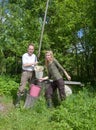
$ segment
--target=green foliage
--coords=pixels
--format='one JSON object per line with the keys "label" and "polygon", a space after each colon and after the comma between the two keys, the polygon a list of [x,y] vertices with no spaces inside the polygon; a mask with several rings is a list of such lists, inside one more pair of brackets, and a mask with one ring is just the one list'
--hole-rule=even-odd
{"label": "green foliage", "polygon": [[[65,68],[69,71],[75,81],[76,80],[89,81],[96,82],[96,57],[96,39],[96,10],[95,12],[96,6],[96,2],[93,0],[64,0],[60,1],[56,0],[55,1],[51,0],[49,2],[49,6],[48,10],[46,23],[45,25],[43,38],[41,51],[40,62],[44,63],[44,52],[49,49],[53,50],[54,54],[56,57]],[[14,75],[15,74],[20,73],[20,69],[21,64],[20,63],[20,59],[23,53],[27,52],[27,46],[29,42],[33,42],[35,46],[35,53],[38,54],[39,44],[44,15],[46,4],[46,0],[41,0],[37,1],[31,0],[9,0],[8,2],[4,1],[0,2],[0,58],[0,68],[1,66],[0,74],[5,73]],[[82,30],[83,35],[80,37],[77,35],[79,30]]]}
{"label": "green foliage", "polygon": [[[51,109],[46,108],[46,103],[42,92],[39,98],[35,103],[34,107],[29,109],[24,109],[21,105],[21,107],[16,109],[16,108],[8,106],[6,104],[11,102],[11,98],[7,98],[9,97],[5,95],[4,100],[6,99],[8,101],[4,102],[6,101],[1,100],[1,103],[4,104],[5,102],[5,106],[8,107],[9,107],[7,113],[6,111],[0,112],[0,129],[5,130],[28,130],[70,130],[95,130],[96,126],[96,115],[95,117],[96,109],[96,93],[94,89],[93,90],[91,85],[90,87],[89,85],[83,88],[78,91],[77,91],[70,96],[64,101],[61,104],[61,105],[55,108],[51,108]],[[10,105],[12,105],[11,103]],[[1,99],[1,96],[0,98]]]}
{"label": "green foliage", "polygon": [[89,130],[95,130],[95,125],[96,125],[95,121],[96,119],[95,115],[96,109],[95,102],[96,104],[96,95],[95,93],[95,97],[90,97],[93,95],[89,96],[88,89],[87,91],[84,87],[83,91],[79,91],[78,95],[73,95],[70,97],[64,102],[62,104],[59,108],[54,111],[51,117],[51,121],[55,128],[56,127],[58,129],[63,130],[64,127],[64,129],[73,130],[84,130],[82,129]]}
{"label": "green foliage", "polygon": [[12,95],[12,92],[14,95],[14,93],[17,89],[19,85],[18,83],[13,80],[13,79],[8,76],[0,76],[0,95],[6,94],[7,95]]}

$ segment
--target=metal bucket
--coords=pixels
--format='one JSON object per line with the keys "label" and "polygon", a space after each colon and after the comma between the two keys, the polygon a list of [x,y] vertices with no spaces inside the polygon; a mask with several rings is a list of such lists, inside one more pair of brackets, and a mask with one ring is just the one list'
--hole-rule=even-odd
{"label": "metal bucket", "polygon": [[32,84],[30,88],[30,96],[34,97],[38,97],[40,93],[40,89],[41,90],[40,86]]}
{"label": "metal bucket", "polygon": [[44,67],[42,66],[36,66],[35,69],[35,75],[37,79],[39,79],[43,77],[43,73]]}
{"label": "metal bucket", "polygon": [[39,79],[43,77],[43,71],[35,71],[35,75],[37,79]]}

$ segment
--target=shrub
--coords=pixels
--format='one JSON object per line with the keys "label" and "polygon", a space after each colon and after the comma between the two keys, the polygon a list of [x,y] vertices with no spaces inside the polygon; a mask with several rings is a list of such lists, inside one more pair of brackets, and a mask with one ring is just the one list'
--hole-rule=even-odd
{"label": "shrub", "polygon": [[11,93],[16,91],[19,85],[18,83],[13,80],[13,79],[8,76],[3,76],[5,75],[1,76],[0,77],[0,95],[4,94],[11,95]]}
{"label": "shrub", "polygon": [[89,130],[95,130],[96,122],[96,115],[95,117],[96,109],[96,93],[95,96],[90,95],[90,94],[86,88],[84,88],[83,91],[79,91],[78,94],[73,94],[72,96],[68,97],[66,101],[62,102],[61,106],[56,109],[53,113],[51,117],[51,123],[54,124],[54,128],[60,129],[58,128],[60,127],[61,129],[59,130],[63,130],[63,128],[69,130],[84,130],[82,129]]}

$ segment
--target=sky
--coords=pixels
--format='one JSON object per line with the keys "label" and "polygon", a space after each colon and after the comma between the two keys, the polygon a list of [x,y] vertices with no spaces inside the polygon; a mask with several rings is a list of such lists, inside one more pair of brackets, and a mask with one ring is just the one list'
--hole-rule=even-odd
{"label": "sky", "polygon": [[80,29],[77,34],[80,39],[83,35],[83,31],[84,30]]}

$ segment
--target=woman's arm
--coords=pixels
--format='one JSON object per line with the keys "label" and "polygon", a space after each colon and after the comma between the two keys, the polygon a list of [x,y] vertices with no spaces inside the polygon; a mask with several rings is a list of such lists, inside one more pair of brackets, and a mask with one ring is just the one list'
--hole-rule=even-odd
{"label": "woman's arm", "polygon": [[48,76],[42,78],[40,78],[39,81],[41,82],[48,79]]}
{"label": "woman's arm", "polygon": [[71,78],[67,72],[55,58],[54,61],[57,67],[64,73],[68,80],[71,80]]}

